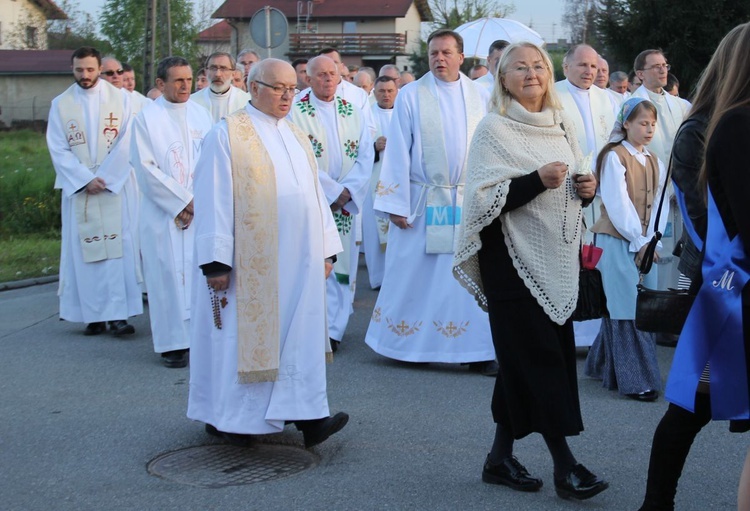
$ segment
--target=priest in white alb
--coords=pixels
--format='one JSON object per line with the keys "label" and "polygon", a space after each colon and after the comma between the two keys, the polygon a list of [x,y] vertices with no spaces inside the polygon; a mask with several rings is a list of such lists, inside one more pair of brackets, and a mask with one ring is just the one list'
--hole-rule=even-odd
{"label": "priest in white alb", "polygon": [[265,59],[251,68],[249,79],[253,102],[220,122],[206,136],[196,169],[194,187],[196,279],[194,283],[192,314],[191,376],[187,417],[206,423],[206,431],[236,444],[248,444],[254,435],[281,432],[287,422],[293,422],[302,431],[307,448],[322,442],[345,426],[349,416],[342,412],[330,417],[326,389],[326,359],[331,355],[326,332],[325,278],[341,245],[330,209],[318,181],[316,160],[306,135],[287,121],[296,85],[296,74],[289,64],[277,59]]}
{"label": "priest in white alb", "polygon": [[193,218],[193,176],[204,137],[214,124],[207,110],[190,100],[192,84],[192,71],[187,60],[181,57],[169,57],[159,62],[156,73],[156,85],[163,94],[143,110],[134,120],[131,148],[131,161],[137,176],[141,193],[139,230],[143,269],[148,292],[151,329],[155,353],[160,353],[164,366],[172,368],[186,367],[190,341],[190,302],[194,269],[193,260],[194,229],[191,225]]}
{"label": "priest in white alb", "polygon": [[396,97],[399,91],[395,80],[388,76],[382,76],[376,79],[373,94],[376,100],[370,107],[372,116],[376,126],[375,143],[374,141],[375,156],[369,191],[364,202],[362,216],[362,237],[369,282],[372,289],[378,289],[382,284],[385,268],[385,252],[390,221],[382,216],[376,215],[373,207],[387,140],[386,134],[390,124]]}
{"label": "priest in white alb", "polygon": [[334,274],[327,280],[328,329],[334,352],[343,338],[353,307],[359,252],[356,244],[357,234],[355,216],[361,213],[371,174],[374,156],[373,143],[361,110],[336,94],[337,85],[340,78],[336,63],[326,56],[322,55],[309,60],[307,68],[311,90],[293,104],[291,121],[303,131],[310,141],[321,171],[319,175],[323,191],[332,210],[344,249],[334,266]]}
{"label": "priest in white alb", "polygon": [[459,34],[448,30],[437,30],[428,39],[430,71],[417,81],[404,85],[396,100],[374,204],[375,210],[391,218],[384,279],[366,336],[366,343],[378,353],[393,359],[410,362],[441,362],[470,363],[472,369],[487,375],[496,375],[497,368],[488,317],[452,276],[454,241],[461,214],[468,147],[477,124],[486,114],[489,93],[459,72],[463,59],[463,40]]}
{"label": "priest in white alb", "polygon": [[246,105],[250,99],[250,94],[232,85],[234,71],[236,70],[236,62],[230,53],[223,52],[215,52],[206,59],[206,77],[210,85],[192,94],[191,99],[208,109],[215,123]]}
{"label": "priest in white alb", "polygon": [[55,188],[62,190],[62,239],[59,282],[60,318],[68,321],[88,323],[84,335],[98,335],[105,331],[107,322],[115,337],[134,333],[134,327],[127,323],[127,318],[142,313],[137,236],[138,192],[136,180],[129,163],[131,107],[128,94],[100,78],[101,58],[99,51],[91,47],[82,47],[74,52],[71,59],[75,83],[52,101],[47,131],[47,143],[56,175]]}

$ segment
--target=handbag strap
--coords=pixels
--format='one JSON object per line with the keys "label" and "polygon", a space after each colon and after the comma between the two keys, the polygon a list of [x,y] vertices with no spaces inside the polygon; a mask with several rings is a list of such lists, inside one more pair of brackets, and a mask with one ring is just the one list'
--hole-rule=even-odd
{"label": "handbag strap", "polygon": [[644,275],[649,273],[653,264],[656,247],[659,241],[662,237],[662,234],[659,230],[659,223],[667,188],[670,182],[672,161],[672,156],[670,155],[669,163],[666,176],[662,190],[655,220],[654,230],[654,234],[648,245],[640,264],[639,269],[640,276]]}

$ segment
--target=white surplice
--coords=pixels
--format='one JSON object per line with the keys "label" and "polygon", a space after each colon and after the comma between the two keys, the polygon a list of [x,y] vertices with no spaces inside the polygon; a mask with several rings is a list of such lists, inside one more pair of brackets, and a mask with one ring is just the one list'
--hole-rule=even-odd
{"label": "white surplice", "polygon": [[230,85],[229,89],[224,94],[218,94],[212,91],[210,87],[206,87],[192,94],[191,98],[200,105],[209,110],[215,124],[228,115],[240,109],[245,107],[251,98],[249,94],[241,89]]}
{"label": "white surplice", "polygon": [[191,101],[184,103],[170,103],[162,95],[134,118],[131,146],[131,162],[135,170],[141,192],[139,234],[144,275],[149,297],[150,321],[155,353],[160,353],[189,348],[191,285],[194,276],[193,255],[194,228],[182,229],[176,225],[175,218],[193,200],[193,175],[203,139],[214,123],[206,109]]}
{"label": "white surplice", "polygon": [[[362,215],[362,238],[370,286],[374,289],[381,286],[385,269],[385,252],[381,247],[378,224],[373,207],[376,186],[378,181],[385,151],[380,151],[379,160],[374,163],[369,189],[364,201]],[[381,108],[374,102],[371,106],[371,113],[376,125],[376,131],[373,141],[386,134],[394,110]]]}
{"label": "white surplice", "polygon": [[[362,210],[370,179],[374,157],[374,148],[369,129],[365,122],[361,123],[358,151],[355,163],[345,176],[341,176],[344,155],[342,154],[343,148],[339,141],[336,105],[336,101],[327,102],[321,101],[310,91],[310,102],[316,110],[316,117],[325,129],[327,145],[322,157],[329,157],[328,173],[321,171],[319,177],[323,191],[329,204],[333,204],[346,187],[349,191],[352,199],[342,208],[354,215],[359,215]],[[339,282],[333,272],[327,281],[327,300],[329,336],[336,341],[342,341],[353,307],[359,252],[356,242],[357,238],[357,221],[352,222],[353,235],[349,237],[349,265],[350,271],[348,284]]]}
{"label": "white surplice", "polygon": [[[370,99],[366,92],[362,89],[345,80],[342,79],[336,89],[336,95],[342,98],[360,109],[364,119],[364,122],[368,127],[370,137],[374,137],[376,129],[375,121],[371,114],[370,107]],[[296,102],[307,95],[308,93],[312,95],[312,89],[308,87],[297,94],[294,101]]]}
{"label": "white surplice", "polygon": [[[136,180],[129,163],[131,107],[128,94],[120,89],[124,104],[119,134],[109,153],[98,168],[90,169],[74,155],[67,140],[67,119],[61,119],[59,107],[60,95],[51,103],[47,133],[47,144],[56,173],[55,187],[62,189],[62,236],[59,289],[60,318],[68,321],[88,323],[124,319],[142,313],[142,305],[137,237],[138,205],[138,190]],[[87,263],[83,258],[74,204],[74,199],[94,177],[103,178],[106,184],[106,192],[122,196],[122,257]],[[99,117],[108,115],[99,108],[103,101],[103,88],[115,88],[101,78],[93,88],[84,89],[76,85],[74,91],[75,102],[82,111],[91,161],[97,161]]]}
{"label": "white surplice", "polygon": [[131,99],[132,113],[134,117],[147,106],[152,103],[152,100],[148,98],[139,92],[135,90],[133,91],[128,91]]}
{"label": "white surplice", "polygon": [[[413,228],[402,229],[390,224],[384,279],[366,336],[366,342],[377,353],[398,360],[417,362],[473,362],[494,360],[495,354],[487,315],[452,275],[453,253],[427,254],[425,214],[418,214],[413,221]],[[423,183],[430,182],[424,164],[420,123],[419,82],[412,82],[401,89],[397,97],[393,115],[387,135],[388,140],[380,178],[382,188],[374,202],[375,211],[407,217],[417,211]],[[467,139],[467,119],[464,87],[472,87],[479,91],[484,116],[488,97],[486,90],[462,75],[461,81],[446,83],[435,79],[443,128],[450,183],[457,184],[461,176],[469,143]],[[452,188],[454,204],[456,200],[456,188]]]}
{"label": "white surplice", "polygon": [[284,119],[277,120],[248,105],[246,109],[267,151],[274,162],[278,200],[279,312],[280,354],[279,376],[276,382],[245,384],[237,383],[237,313],[234,293],[237,268],[231,269],[229,290],[218,295],[227,299],[227,306],[221,309],[222,330],[215,327],[207,281],[197,266],[215,262],[233,266],[234,228],[233,203],[244,198],[233,196],[231,155],[226,121],[220,121],[205,138],[194,178],[195,234],[196,245],[195,258],[196,279],[193,287],[191,365],[188,417],[214,426],[222,431],[245,434],[264,434],[282,431],[285,421],[322,418],[329,415],[326,391],[325,351],[327,344],[324,268],[324,259],[341,251],[339,236],[327,202],[321,191],[316,195],[314,173],[310,170],[306,153]]}

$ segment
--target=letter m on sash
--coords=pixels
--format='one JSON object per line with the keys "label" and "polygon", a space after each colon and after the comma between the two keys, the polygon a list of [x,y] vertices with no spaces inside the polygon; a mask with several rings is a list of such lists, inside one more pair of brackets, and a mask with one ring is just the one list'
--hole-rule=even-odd
{"label": "letter m on sash", "polygon": [[459,225],[461,218],[461,207],[445,206],[426,206],[426,224],[435,226],[448,225]]}

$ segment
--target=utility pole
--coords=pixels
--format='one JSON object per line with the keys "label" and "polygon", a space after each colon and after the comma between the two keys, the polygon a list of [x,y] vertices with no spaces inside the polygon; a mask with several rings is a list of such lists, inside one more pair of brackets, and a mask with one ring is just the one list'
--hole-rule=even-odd
{"label": "utility pole", "polygon": [[[156,64],[160,58],[166,57],[172,55],[172,45],[170,0],[147,0],[146,13],[144,55],[144,67],[143,92],[145,93],[151,86],[155,77],[156,72]],[[157,28],[157,21],[161,30],[158,36],[160,43],[160,56],[157,57],[156,50]]]}

